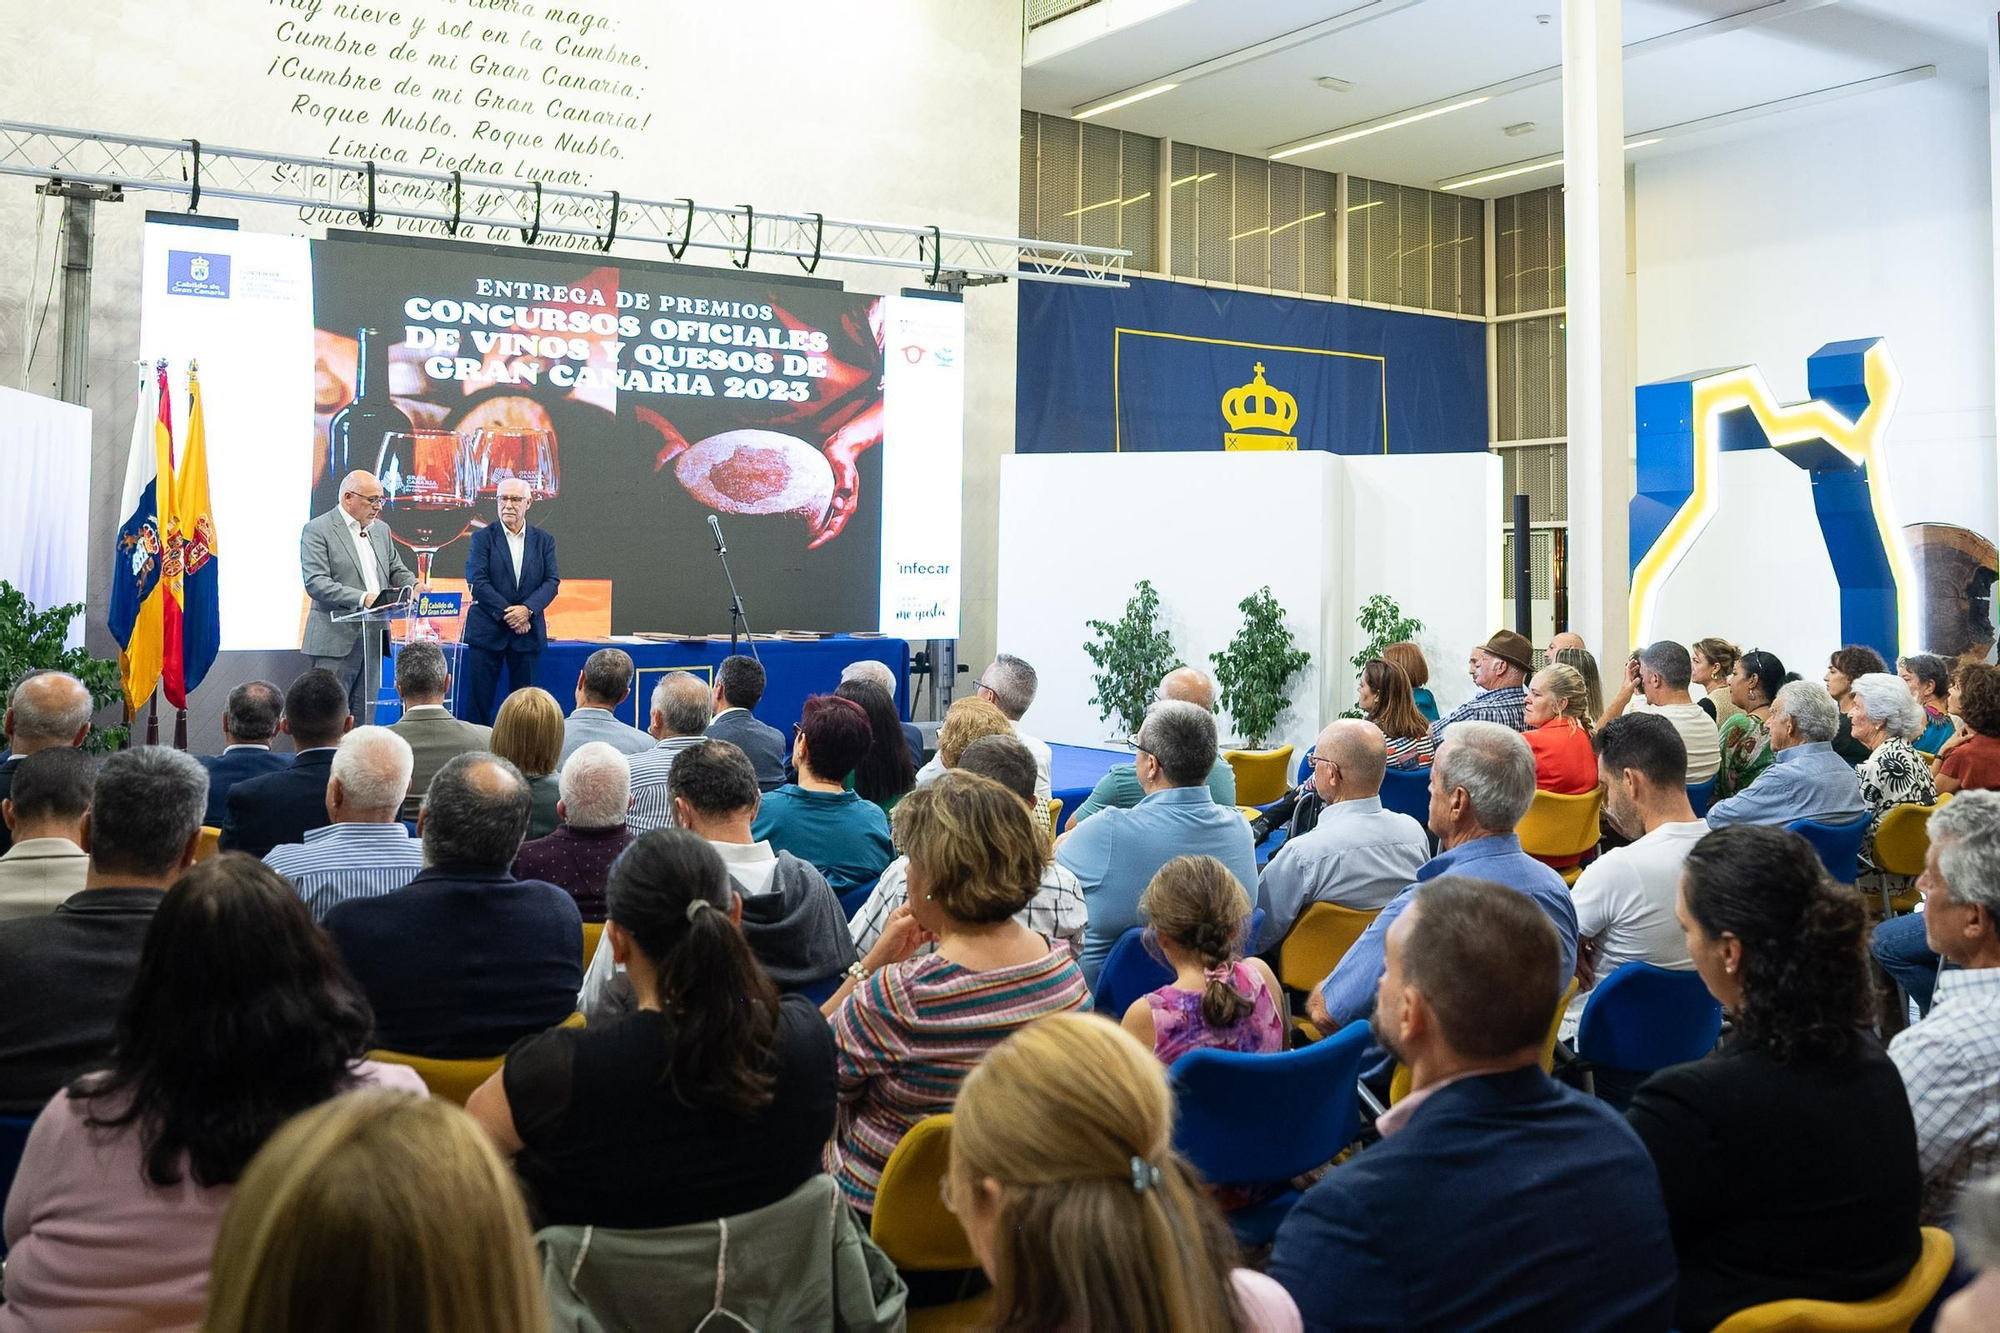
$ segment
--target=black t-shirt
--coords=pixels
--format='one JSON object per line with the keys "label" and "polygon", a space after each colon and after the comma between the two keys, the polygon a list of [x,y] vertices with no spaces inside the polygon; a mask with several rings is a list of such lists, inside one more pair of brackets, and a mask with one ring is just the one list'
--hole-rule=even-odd
{"label": "black t-shirt", "polygon": [[515,1161],[538,1225],[591,1225],[636,1229],[667,1227],[740,1214],[777,1202],[822,1169],[821,1154],[835,1121],[835,1057],[831,1032],[817,1008],[799,995],[785,995],[781,1002],[774,1052],[775,1095],[771,1103],[753,1115],[686,1105],[662,1079],[673,1020],[658,1011],[637,1011],[581,1029],[556,1029],[521,1040],[507,1056],[502,1080],[518,1134],[526,1146]]}

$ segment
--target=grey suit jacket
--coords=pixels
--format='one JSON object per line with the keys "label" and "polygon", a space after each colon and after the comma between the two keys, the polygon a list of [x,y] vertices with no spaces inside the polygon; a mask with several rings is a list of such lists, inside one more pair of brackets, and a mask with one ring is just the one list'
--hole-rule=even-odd
{"label": "grey suit jacket", "polygon": [[629,756],[653,749],[658,743],[649,733],[624,723],[608,710],[591,707],[575,709],[566,720],[560,761],[564,762],[583,744],[602,741]]}
{"label": "grey suit jacket", "polygon": [[400,819],[414,820],[432,779],[446,762],[461,753],[490,748],[491,728],[461,720],[452,716],[440,706],[420,706],[408,713],[390,728],[407,741],[413,751],[413,765],[410,786],[400,812]]}
{"label": "grey suit jacket", "polygon": [[[360,622],[336,623],[331,616],[358,610],[365,604],[364,577],[345,523],[346,513],[336,508],[313,518],[301,529],[300,560],[305,590],[312,602],[300,648],[310,656],[341,657],[352,650],[360,635]],[[415,585],[415,575],[402,561],[386,523],[372,522],[368,536],[385,589]]]}

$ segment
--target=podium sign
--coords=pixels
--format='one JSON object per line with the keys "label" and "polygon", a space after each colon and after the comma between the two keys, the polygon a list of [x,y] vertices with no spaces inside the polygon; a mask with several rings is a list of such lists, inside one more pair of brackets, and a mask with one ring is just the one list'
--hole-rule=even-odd
{"label": "podium sign", "polygon": [[456,619],[462,614],[464,594],[456,592],[419,591],[410,607],[412,615],[420,619],[442,618],[447,619]]}

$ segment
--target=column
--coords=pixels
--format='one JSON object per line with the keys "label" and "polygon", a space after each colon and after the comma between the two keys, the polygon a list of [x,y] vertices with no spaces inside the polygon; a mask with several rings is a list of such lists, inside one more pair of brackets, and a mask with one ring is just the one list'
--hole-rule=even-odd
{"label": "column", "polygon": [[1626,316],[1626,203],[1623,160],[1622,43],[1620,0],[1564,0],[1562,9],[1566,266],[1568,551],[1567,574],[1571,628],[1583,636],[1609,678],[1629,647],[1628,503],[1631,495],[1630,439],[1633,389]]}

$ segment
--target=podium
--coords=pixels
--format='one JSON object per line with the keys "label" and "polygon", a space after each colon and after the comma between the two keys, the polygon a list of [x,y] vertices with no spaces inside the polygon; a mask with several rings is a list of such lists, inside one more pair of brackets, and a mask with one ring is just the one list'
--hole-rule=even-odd
{"label": "podium", "polygon": [[[446,656],[450,682],[444,704],[447,709],[454,709],[456,688],[462,672],[463,645],[462,640],[463,594],[429,592],[406,587],[404,596],[386,606],[367,608],[332,617],[335,622],[358,622],[363,628],[363,674],[368,686],[364,691],[366,717],[355,719],[356,725],[373,725],[383,683],[382,636],[399,623],[407,626],[404,642],[435,641]],[[447,622],[459,628],[451,635],[440,634],[438,626]]]}

